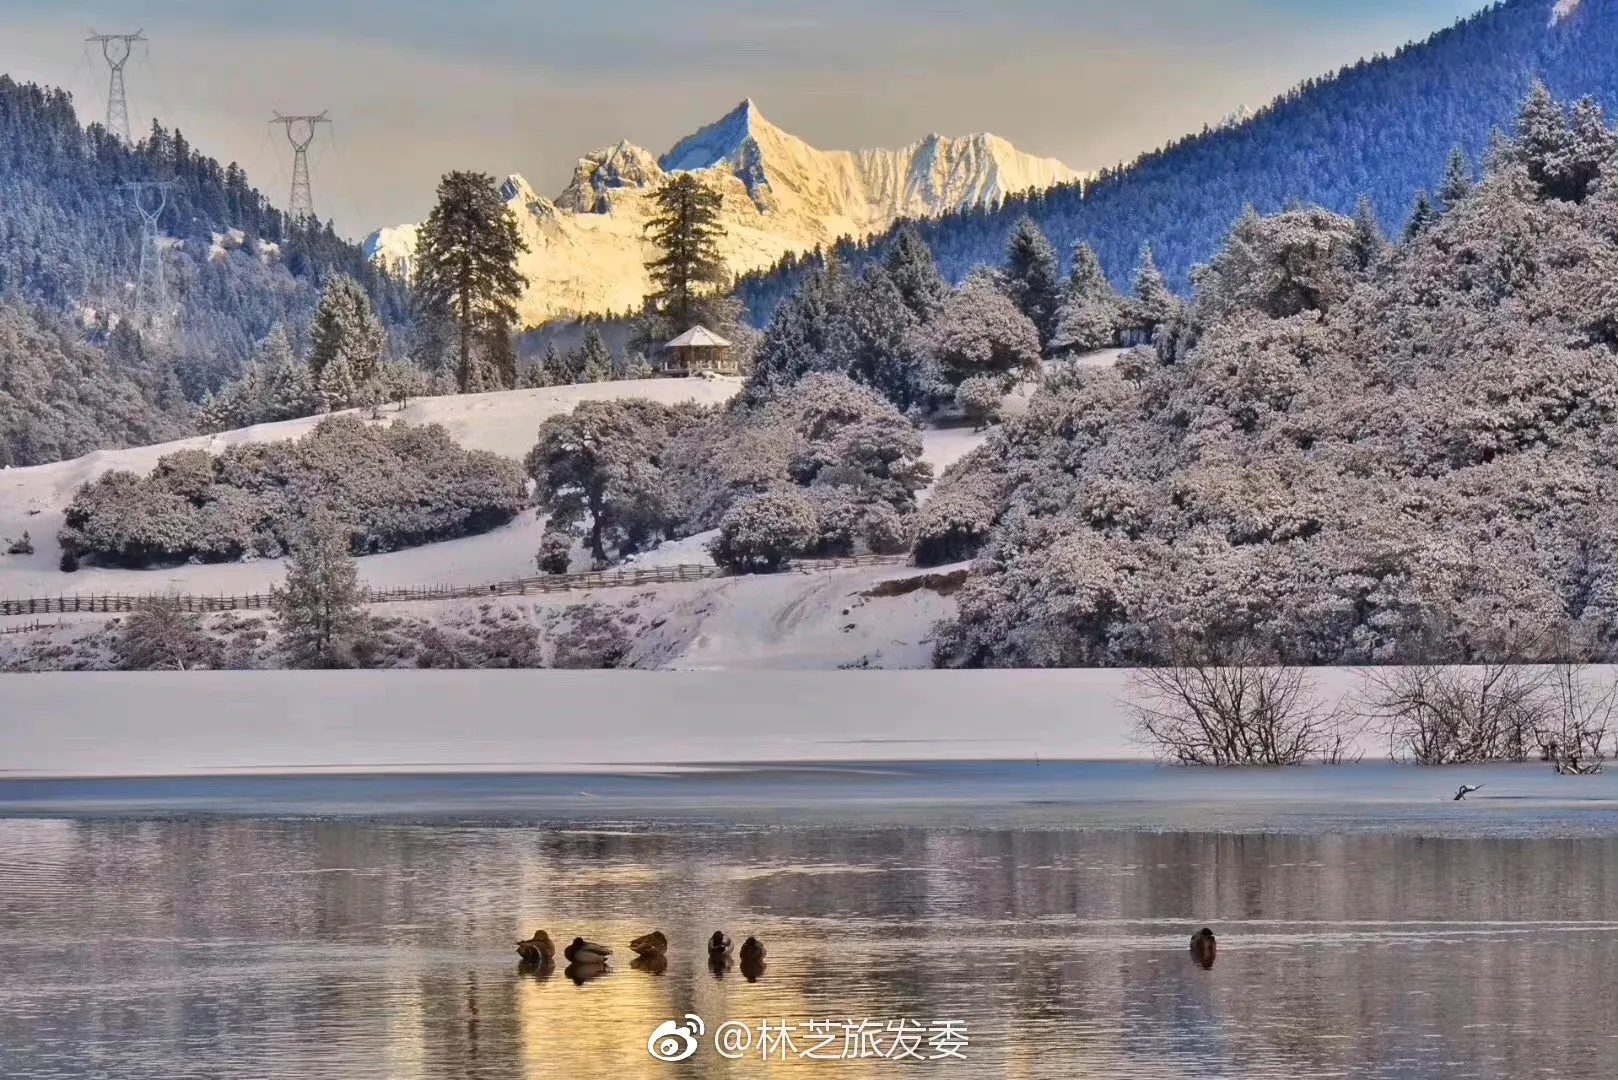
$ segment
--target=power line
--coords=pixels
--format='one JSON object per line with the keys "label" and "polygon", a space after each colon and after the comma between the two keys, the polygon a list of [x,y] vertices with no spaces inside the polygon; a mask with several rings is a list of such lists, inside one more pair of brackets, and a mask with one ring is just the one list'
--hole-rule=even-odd
{"label": "power line", "polygon": [[110,70],[109,90],[107,97],[106,126],[109,133],[122,139],[127,145],[133,142],[130,129],[124,78],[124,67],[131,55],[133,43],[147,41],[140,29],[133,33],[99,34],[92,30],[87,42],[99,43]]}
{"label": "power line", "polygon": [[[317,124],[331,122],[324,111],[317,115],[286,116],[276,112],[269,124],[284,124],[287,137],[294,150],[293,170],[288,212],[293,221],[316,220],[314,211],[308,166],[307,150],[314,138]],[[294,127],[301,124],[304,129],[295,134]]]}

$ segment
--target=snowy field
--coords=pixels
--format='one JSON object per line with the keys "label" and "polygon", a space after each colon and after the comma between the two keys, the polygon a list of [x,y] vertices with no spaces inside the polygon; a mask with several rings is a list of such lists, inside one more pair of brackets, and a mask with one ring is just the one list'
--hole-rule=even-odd
{"label": "snowy field", "polygon": [[[55,537],[63,522],[63,512],[80,485],[114,469],[148,473],[162,456],[183,449],[222,450],[231,445],[295,439],[309,432],[321,418],[313,417],[137,448],[97,452],[66,462],[0,471],[0,537],[16,538],[28,530],[36,550],[32,556],[0,555],[0,597],[118,593],[144,594],[174,589],[187,592],[239,594],[261,592],[282,579],[285,570],[279,560],[188,566],[164,570],[85,568],[72,574],[61,573]],[[418,399],[402,411],[390,406],[383,416],[417,425],[442,424],[459,444],[521,460],[533,446],[543,420],[570,410],[581,401],[641,397],[672,404],[683,401],[716,404],[728,400],[739,389],[739,380],[653,379]],[[472,584],[535,574],[534,556],[543,526],[530,514],[522,514],[510,526],[485,534],[362,559],[361,578],[376,587],[445,583]]]}
{"label": "snowy field", "polygon": [[[1129,674],[1115,670],[952,672],[588,672],[526,671],[97,673],[6,676],[6,723],[0,723],[0,776],[120,776],[319,771],[572,771],[759,762],[925,760],[1137,759],[1150,755],[1133,741],[1124,702]],[[1345,669],[1322,672],[1320,692],[1333,698],[1354,687],[1360,676]]]}

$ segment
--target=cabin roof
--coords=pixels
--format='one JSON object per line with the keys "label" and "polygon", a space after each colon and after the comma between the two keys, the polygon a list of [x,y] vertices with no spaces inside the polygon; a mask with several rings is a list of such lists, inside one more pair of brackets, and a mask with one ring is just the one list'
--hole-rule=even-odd
{"label": "cabin roof", "polygon": [[701,325],[697,325],[667,343],[664,348],[671,348],[692,346],[703,347],[729,347],[732,343],[718,336]]}

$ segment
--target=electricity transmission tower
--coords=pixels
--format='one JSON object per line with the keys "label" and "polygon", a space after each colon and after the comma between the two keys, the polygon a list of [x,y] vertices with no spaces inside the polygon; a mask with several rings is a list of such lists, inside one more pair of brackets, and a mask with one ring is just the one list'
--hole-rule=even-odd
{"label": "electricity transmission tower", "polygon": [[[160,313],[166,310],[166,291],[162,255],[158,247],[158,221],[166,206],[168,190],[174,186],[174,181],[137,181],[121,184],[122,189],[131,193],[134,206],[142,219],[142,235],[139,265],[136,284],[136,312]],[[155,190],[159,193],[156,209],[149,209],[145,198],[146,192]]]}
{"label": "electricity transmission tower", "polygon": [[106,127],[109,133],[122,139],[127,144],[133,142],[129,124],[123,67],[130,57],[133,43],[147,41],[140,30],[133,33],[99,34],[92,31],[86,42],[99,43],[110,70],[110,80],[106,108]]}
{"label": "electricity transmission tower", "polygon": [[[318,115],[285,116],[276,112],[270,124],[284,124],[288,140],[295,150],[288,212],[292,219],[299,222],[315,219],[308,167],[307,150],[315,136],[316,124],[331,123],[324,111]],[[295,132],[296,125],[302,125],[302,130]]]}

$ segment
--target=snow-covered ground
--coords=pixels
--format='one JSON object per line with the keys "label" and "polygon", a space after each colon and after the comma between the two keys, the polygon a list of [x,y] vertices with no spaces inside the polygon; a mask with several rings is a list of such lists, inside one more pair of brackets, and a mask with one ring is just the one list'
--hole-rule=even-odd
{"label": "snow-covered ground", "polygon": [[[27,597],[59,594],[153,593],[174,589],[187,592],[239,594],[261,592],[284,576],[279,559],[142,571],[86,567],[72,574],[61,573],[56,535],[63,523],[63,512],[80,485],[114,469],[148,473],[162,456],[188,447],[219,451],[231,445],[292,439],[306,434],[321,418],[313,417],[137,448],[95,452],[73,460],[0,472],[0,538],[16,538],[28,531],[36,552],[31,556],[0,554],[0,597]],[[383,416],[420,425],[441,423],[462,446],[490,451],[521,460],[532,447],[540,424],[548,417],[571,410],[579,401],[639,397],[671,403],[694,400],[709,405],[730,399],[741,384],[733,379],[652,379],[418,399],[402,411],[389,407]],[[509,526],[484,535],[361,559],[361,577],[372,586],[479,583],[535,574],[534,560],[542,525],[526,513]]]}
{"label": "snow-covered ground", "polygon": [[[99,673],[7,676],[7,701],[14,717],[50,716],[50,724],[0,723],[0,775],[177,775],[208,772],[385,771],[565,771],[621,767],[797,761],[1111,759],[1150,756],[1132,737],[1132,720],[1124,706],[1130,675],[1118,670],[962,672],[590,672],[516,671]],[[1320,693],[1332,699],[1356,685],[1357,673],[1334,668],[1321,673]]]}
{"label": "snow-covered ground", "polygon": [[[488,603],[541,624],[558,609],[585,602],[619,605],[636,596],[640,619],[628,666],[675,669],[840,668],[924,668],[930,665],[933,627],[953,613],[954,599],[928,587],[882,598],[861,595],[883,581],[918,576],[917,570],[890,566],[730,579],[486,601],[387,605],[385,613],[451,621],[477,620]],[[90,567],[62,574],[55,537],[77,486],[115,468],[147,473],[161,456],[183,448],[223,449],[228,446],[301,437],[319,420],[310,418],[146,447],[93,453],[72,461],[0,472],[0,537],[15,538],[28,531],[36,550],[32,556],[0,555],[0,598],[116,594],[141,595],[167,591],[219,595],[262,594],[285,577],[281,559],[133,571]],[[526,454],[542,421],[585,400],[637,396],[663,401],[723,402],[736,392],[736,380],[636,380],[632,381],[424,399],[385,414],[414,424],[441,423],[463,445],[521,459]],[[375,589],[437,585],[475,585],[533,575],[544,521],[526,512],[510,525],[476,536],[360,559],[361,578]],[[924,456],[939,473],[983,442],[988,434],[957,425],[924,431]],[[709,563],[710,531],[636,555],[632,565],[648,567]],[[65,646],[105,621],[105,616],[63,617],[61,627],[41,634],[0,638],[0,654],[44,638]],[[35,616],[0,617],[0,628],[36,622]],[[1026,390],[1007,404],[1010,412],[1026,405]],[[1090,362],[1110,362],[1111,351]]]}

